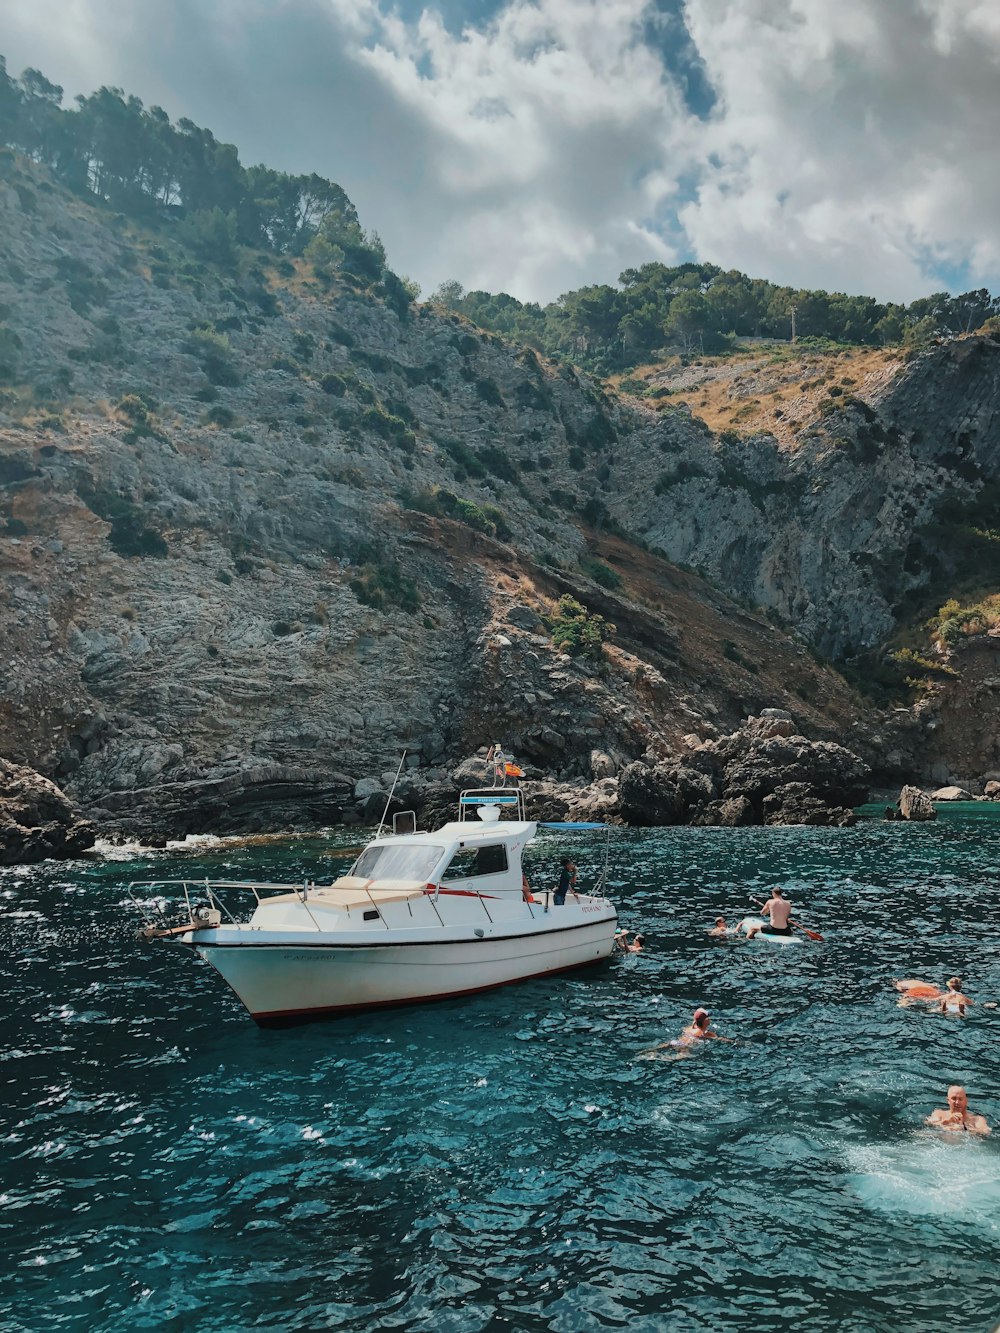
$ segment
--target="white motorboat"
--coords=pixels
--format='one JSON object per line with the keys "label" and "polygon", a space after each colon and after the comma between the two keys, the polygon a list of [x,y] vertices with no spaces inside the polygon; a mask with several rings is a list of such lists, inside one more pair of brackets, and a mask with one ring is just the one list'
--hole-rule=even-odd
{"label": "white motorboat", "polygon": [[[464,995],[596,963],[612,954],[617,913],[603,893],[603,876],[594,894],[570,892],[558,906],[552,889],[530,891],[523,878],[522,855],[540,825],[526,818],[522,790],[496,787],[460,793],[458,819],[433,832],[417,832],[412,814],[395,817],[392,834],[374,837],[346,874],[327,885],[308,883],[298,886],[218,881],[148,881],[131,885],[133,899],[181,889],[187,918],[181,925],[146,924],[144,938],[166,938],[192,948],[220,974],[260,1025]],[[239,890],[253,892],[257,905],[248,921],[238,922],[226,905]],[[548,827],[601,829],[602,825],[548,825]]]}

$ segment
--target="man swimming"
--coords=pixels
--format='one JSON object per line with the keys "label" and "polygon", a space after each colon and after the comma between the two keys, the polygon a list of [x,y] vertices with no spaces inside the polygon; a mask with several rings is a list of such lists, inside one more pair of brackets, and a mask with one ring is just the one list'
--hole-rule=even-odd
{"label": "man swimming", "polygon": [[735,932],[728,927],[724,917],[721,916],[716,919],[714,927],[710,929],[706,932],[709,937],[727,937]]}
{"label": "man swimming", "polygon": [[938,1109],[925,1119],[925,1124],[948,1131],[967,1132],[988,1135],[992,1132],[984,1117],[969,1111],[966,1089],[959,1085],[953,1085],[947,1089],[948,1109]]}

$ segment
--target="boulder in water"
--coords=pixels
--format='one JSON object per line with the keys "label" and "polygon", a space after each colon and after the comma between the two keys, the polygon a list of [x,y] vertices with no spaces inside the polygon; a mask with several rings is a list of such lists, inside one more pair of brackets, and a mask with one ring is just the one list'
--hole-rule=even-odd
{"label": "boulder in water", "polygon": [[898,803],[901,818],[910,821],[924,821],[936,819],[936,812],[929,796],[919,788],[905,784],[901,791]]}
{"label": "boulder in water", "polygon": [[973,799],[969,792],[957,785],[950,785],[941,788],[931,793],[929,798],[933,801],[967,801]]}

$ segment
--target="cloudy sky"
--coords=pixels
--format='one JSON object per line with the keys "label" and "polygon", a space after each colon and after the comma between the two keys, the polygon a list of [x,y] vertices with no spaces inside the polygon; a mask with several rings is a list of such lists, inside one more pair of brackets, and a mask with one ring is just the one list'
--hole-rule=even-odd
{"label": "cloudy sky", "polygon": [[781,282],[909,300],[934,290],[1000,285],[1000,0],[346,0],[35,0],[0,6],[0,49],[12,74],[34,65],[73,95],[111,83],[238,144],[243,160],[337,179],[386,243],[391,264],[429,290],[445,279],[543,301],[587,282],[614,281],[622,268],[651,260],[702,259]]}

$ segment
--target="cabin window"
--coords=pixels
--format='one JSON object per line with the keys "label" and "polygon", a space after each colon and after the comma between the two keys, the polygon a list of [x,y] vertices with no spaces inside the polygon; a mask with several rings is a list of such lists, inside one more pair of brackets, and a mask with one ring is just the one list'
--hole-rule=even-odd
{"label": "cabin window", "polygon": [[443,874],[442,879],[448,881],[467,879],[506,872],[508,868],[506,845],[498,844],[472,848],[461,849],[455,853]]}
{"label": "cabin window", "polygon": [[418,845],[374,845],[367,848],[352,867],[350,874],[364,879],[393,880],[428,882],[443,853],[443,847],[422,843]]}

